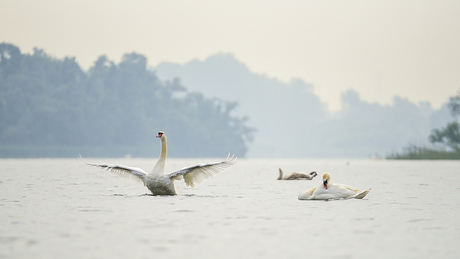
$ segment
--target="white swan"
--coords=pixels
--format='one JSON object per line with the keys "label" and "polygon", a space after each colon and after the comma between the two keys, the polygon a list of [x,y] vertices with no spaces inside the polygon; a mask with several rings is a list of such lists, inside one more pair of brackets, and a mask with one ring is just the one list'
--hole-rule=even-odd
{"label": "white swan", "polygon": [[344,199],[348,199],[352,198],[361,199],[367,195],[371,189],[368,189],[364,191],[360,191],[357,189],[351,186],[341,184],[337,184],[331,183],[331,177],[327,172],[323,176],[323,184],[317,187],[312,188],[301,193],[298,197],[299,200],[321,200]]}
{"label": "white swan", "polygon": [[284,175],[283,169],[279,168],[279,177],[278,176],[277,180],[298,180],[302,179],[311,180],[316,176],[317,176],[317,173],[314,171],[308,174],[303,172],[293,172],[292,174],[288,175]]}
{"label": "white swan", "polygon": [[212,177],[216,174],[222,172],[231,166],[235,164],[236,158],[228,156],[226,160],[220,162],[204,164],[199,164],[194,166],[183,168],[177,171],[165,175],[165,165],[167,154],[167,139],[164,132],[160,131],[157,136],[161,141],[161,149],[160,156],[151,173],[147,174],[144,170],[140,168],[127,166],[123,165],[102,163],[103,164],[89,163],[80,158],[83,161],[87,164],[93,166],[101,167],[114,173],[143,182],[146,187],[151,191],[153,195],[176,195],[180,193],[180,188],[176,188],[174,184],[174,180],[184,180],[187,186],[195,187],[207,179]]}

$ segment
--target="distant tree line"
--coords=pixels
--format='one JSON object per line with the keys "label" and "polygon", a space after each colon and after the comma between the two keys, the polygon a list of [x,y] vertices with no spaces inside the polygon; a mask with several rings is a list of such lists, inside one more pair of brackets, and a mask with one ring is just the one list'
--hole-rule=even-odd
{"label": "distant tree line", "polygon": [[405,148],[402,154],[393,154],[388,158],[395,159],[460,159],[460,125],[457,120],[457,117],[460,116],[460,89],[458,94],[450,98],[448,105],[449,110],[455,121],[450,122],[444,127],[440,129],[433,129],[428,138],[431,143],[437,145],[442,145],[437,148],[420,147],[415,145]]}
{"label": "distant tree line", "polygon": [[154,139],[158,130],[164,130],[168,137],[169,155],[175,157],[221,157],[231,153],[243,158],[247,151],[247,143],[251,141],[254,130],[245,125],[247,118],[242,118],[232,115],[232,111],[237,107],[237,103],[216,99],[205,98],[201,93],[189,92],[176,80],[161,82],[154,72],[148,70],[146,57],[136,53],[125,54],[118,65],[101,55],[88,71],[83,71],[74,58],[55,59],[36,47],[31,54],[22,54],[19,48],[11,44],[3,43],[0,46],[0,157],[75,157],[80,153],[86,156],[123,156],[129,154],[140,157],[153,157],[159,154],[159,141]]}

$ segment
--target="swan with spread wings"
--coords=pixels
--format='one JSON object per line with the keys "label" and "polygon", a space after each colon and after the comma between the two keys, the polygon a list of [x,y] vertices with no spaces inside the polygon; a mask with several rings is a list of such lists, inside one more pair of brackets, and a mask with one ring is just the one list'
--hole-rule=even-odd
{"label": "swan with spread wings", "polygon": [[165,174],[165,164],[167,156],[167,141],[166,134],[161,130],[156,137],[161,139],[161,149],[160,156],[151,173],[147,174],[144,170],[140,168],[116,164],[100,163],[87,163],[80,155],[80,159],[89,165],[100,167],[119,175],[134,179],[141,182],[151,191],[153,195],[178,195],[181,187],[175,186],[174,181],[179,180],[184,180],[187,186],[195,187],[217,174],[224,171],[228,168],[235,164],[236,157],[229,155],[226,160],[220,162],[201,164],[183,168],[177,171],[171,173]]}

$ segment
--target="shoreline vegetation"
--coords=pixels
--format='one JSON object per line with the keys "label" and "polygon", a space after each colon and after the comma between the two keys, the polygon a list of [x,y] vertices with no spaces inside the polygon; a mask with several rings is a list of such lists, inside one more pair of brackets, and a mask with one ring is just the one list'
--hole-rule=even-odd
{"label": "shoreline vegetation", "polygon": [[386,159],[393,160],[460,160],[460,151],[449,151],[444,148],[438,149],[421,146],[411,145],[411,146],[404,148],[401,153],[395,152],[387,156]]}
{"label": "shoreline vegetation", "polygon": [[[71,146],[49,145],[0,145],[0,158],[6,159],[11,158],[23,158],[27,159],[42,158],[76,158],[80,155],[84,157],[99,158],[123,158],[121,157],[128,158],[132,157],[141,158],[153,158],[157,156],[157,149],[151,145],[134,147],[128,146],[103,146],[99,147],[87,146]],[[181,155],[176,154],[177,158]]]}
{"label": "shoreline vegetation", "polygon": [[[151,146],[132,147],[120,146],[112,146],[109,148],[110,152],[107,152],[107,147],[101,147],[97,148],[89,146],[79,146],[81,147],[67,146],[69,147],[54,145],[35,146],[25,145],[0,145],[0,159],[17,158],[33,159],[34,158],[77,158],[79,154],[85,157],[99,158],[106,157],[120,157],[128,158],[132,157],[145,158],[155,157],[157,151]],[[403,148],[401,152],[393,152],[383,158],[389,160],[460,160],[460,151],[450,151],[445,148],[432,148],[424,146],[411,145],[411,146]],[[177,155],[172,157],[178,157]]]}

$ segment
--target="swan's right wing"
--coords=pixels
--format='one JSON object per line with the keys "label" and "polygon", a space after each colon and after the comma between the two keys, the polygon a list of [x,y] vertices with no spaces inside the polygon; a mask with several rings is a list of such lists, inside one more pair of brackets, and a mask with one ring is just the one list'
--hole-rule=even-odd
{"label": "swan's right wing", "polygon": [[172,180],[180,180],[184,179],[186,185],[193,187],[197,186],[206,180],[234,165],[237,158],[233,156],[232,157],[228,156],[226,160],[219,162],[205,164],[201,164],[181,169],[175,172],[169,174],[169,178]]}
{"label": "swan's right wing", "polygon": [[314,187],[299,194],[298,199],[301,200],[306,200],[310,199],[310,198],[314,192],[317,188],[318,187]]}
{"label": "swan's right wing", "polygon": [[86,162],[79,154],[80,161],[81,160],[87,164],[93,166],[104,168],[108,171],[109,171],[123,177],[130,178],[137,181],[142,182],[145,186],[145,179],[147,175],[147,174],[143,169],[139,168],[116,164],[100,163],[90,163]]}

